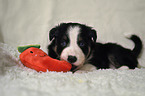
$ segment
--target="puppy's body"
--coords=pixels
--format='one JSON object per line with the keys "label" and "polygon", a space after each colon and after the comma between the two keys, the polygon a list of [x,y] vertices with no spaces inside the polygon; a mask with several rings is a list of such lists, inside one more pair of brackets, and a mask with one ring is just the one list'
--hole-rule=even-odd
{"label": "puppy's body", "polygon": [[110,68],[114,69],[119,68],[122,66],[127,66],[131,69],[135,69],[133,68],[137,67],[138,62],[137,59],[138,54],[135,54],[134,51],[130,50],[131,49],[126,49],[119,45],[111,43],[102,44],[100,43],[96,43],[95,50],[93,53],[92,59],[89,61],[91,61],[90,63],[96,66],[97,66],[98,69],[103,69]]}
{"label": "puppy's body", "polygon": [[[50,31],[49,38],[51,42],[49,46],[48,45],[49,55],[52,57],[57,59],[61,59],[65,60],[69,62],[73,65],[72,70],[73,71],[82,68],[82,69],[94,69],[94,65],[97,69],[103,69],[112,68],[114,69],[119,68],[122,66],[127,66],[131,69],[133,69],[138,66],[137,65],[138,63],[137,58],[142,48],[142,43],[140,39],[140,38],[135,35],[131,35],[133,36],[130,38],[135,44],[135,46],[133,50],[128,49],[124,48],[121,46],[114,43],[105,43],[107,44],[96,43],[97,35],[96,36],[96,31],[90,27],[77,23],[62,23],[54,28]],[[86,65],[89,65],[88,68],[87,67]],[[82,67],[85,66],[84,68]]]}

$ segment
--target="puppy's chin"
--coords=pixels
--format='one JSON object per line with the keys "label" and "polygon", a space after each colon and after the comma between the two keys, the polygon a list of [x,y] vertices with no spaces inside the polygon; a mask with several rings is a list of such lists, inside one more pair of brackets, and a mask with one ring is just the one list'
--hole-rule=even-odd
{"label": "puppy's chin", "polygon": [[72,67],[70,71],[74,72],[75,71],[77,70],[78,66],[72,65]]}
{"label": "puppy's chin", "polygon": [[[82,61],[81,65],[80,63],[76,63],[72,64],[71,63],[72,67],[70,71],[74,72],[78,70],[82,67],[84,63]],[[62,60],[69,62],[68,61],[62,58],[59,59]]]}
{"label": "puppy's chin", "polygon": [[74,72],[80,69],[83,65],[76,66],[72,64],[72,67],[70,71]]}

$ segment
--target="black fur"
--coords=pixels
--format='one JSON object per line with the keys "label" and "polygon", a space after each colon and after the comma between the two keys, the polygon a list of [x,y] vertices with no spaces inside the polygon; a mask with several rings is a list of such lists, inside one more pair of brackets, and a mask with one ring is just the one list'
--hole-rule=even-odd
{"label": "black fur", "polygon": [[[79,26],[81,30],[80,31],[80,36],[78,36],[78,40],[80,38],[83,40],[77,42],[80,47],[85,55],[86,61],[86,62],[94,65],[99,69],[106,69],[111,67],[109,66],[114,66],[114,68],[119,68],[122,66],[127,66],[131,69],[132,69],[136,68],[138,63],[137,59],[141,51],[142,47],[142,43],[139,37],[135,35],[132,35],[129,39],[133,41],[135,45],[134,49],[132,50],[125,48],[120,45],[113,43],[105,43],[107,44],[96,43],[97,35],[96,36],[96,31],[90,27],[87,26],[82,24],[76,23],[62,23],[51,30],[49,36],[50,41],[52,41],[52,43],[48,46],[49,54],[52,58],[60,59],[59,57],[62,51],[65,47],[64,45],[62,48],[63,43],[63,37],[66,36],[66,44],[69,44],[69,39],[67,36],[67,28],[70,26]],[[91,49],[89,52],[89,48]],[[83,43],[83,47],[82,45]]]}

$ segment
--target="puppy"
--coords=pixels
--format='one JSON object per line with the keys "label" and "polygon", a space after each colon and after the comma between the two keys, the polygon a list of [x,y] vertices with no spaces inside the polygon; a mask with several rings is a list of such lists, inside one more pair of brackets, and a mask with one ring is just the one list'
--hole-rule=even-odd
{"label": "puppy", "polygon": [[51,29],[49,35],[49,39],[51,42],[48,47],[48,55],[53,58],[67,61],[72,64],[72,68],[71,71],[75,71],[79,69],[82,70],[86,70],[86,71],[98,69],[106,69],[110,68],[115,69],[119,68],[123,66],[127,66],[127,68],[132,69],[136,68],[138,63],[137,59],[141,51],[142,47],[142,43],[140,39],[140,38],[135,35],[133,35],[129,38],[135,43],[135,46],[133,50],[128,49],[124,48],[121,46],[114,43],[105,43],[107,44],[96,43],[97,36],[96,31],[92,28],[88,26],[82,24],[76,23],[63,23]]}

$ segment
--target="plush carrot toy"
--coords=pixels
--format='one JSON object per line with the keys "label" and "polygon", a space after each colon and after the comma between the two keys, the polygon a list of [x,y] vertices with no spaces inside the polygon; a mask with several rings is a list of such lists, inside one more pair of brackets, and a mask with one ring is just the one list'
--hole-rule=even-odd
{"label": "plush carrot toy", "polygon": [[48,69],[48,71],[52,71],[61,72],[61,71],[65,72],[70,71],[72,66],[71,65],[71,64],[65,61],[62,61],[54,59],[50,57],[44,52],[40,49],[39,50],[40,46],[38,45],[34,45],[30,46],[31,45],[27,46],[18,47],[18,51],[23,53],[20,54],[20,59],[23,64],[27,67],[35,70],[39,72],[39,71],[46,72]]}

